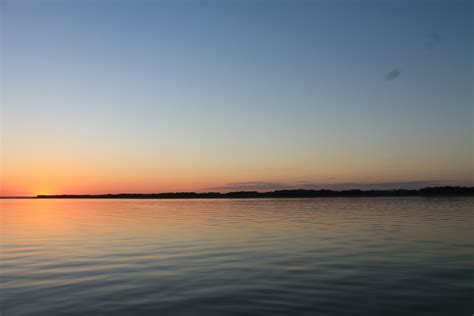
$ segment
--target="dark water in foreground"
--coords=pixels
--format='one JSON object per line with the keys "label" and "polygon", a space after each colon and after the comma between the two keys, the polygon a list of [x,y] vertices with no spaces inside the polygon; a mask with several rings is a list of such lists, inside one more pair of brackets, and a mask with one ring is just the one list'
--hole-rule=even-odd
{"label": "dark water in foreground", "polygon": [[303,315],[472,315],[474,311],[474,198],[351,198],[254,200],[1,200],[1,257],[0,304],[1,315],[187,315],[275,315],[280,314]]}

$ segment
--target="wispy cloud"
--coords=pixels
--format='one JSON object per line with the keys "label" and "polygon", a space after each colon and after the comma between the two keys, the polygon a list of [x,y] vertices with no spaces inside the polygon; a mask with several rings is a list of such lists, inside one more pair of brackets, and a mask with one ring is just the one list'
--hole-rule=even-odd
{"label": "wispy cloud", "polygon": [[301,188],[308,189],[332,189],[336,190],[359,189],[367,190],[374,189],[414,189],[431,186],[447,185],[450,183],[446,181],[432,180],[426,180],[424,181],[411,181],[389,182],[365,181],[346,182],[334,183],[329,183],[325,184],[321,183],[307,183]]}
{"label": "wispy cloud", "polygon": [[221,186],[207,188],[207,190],[228,191],[239,191],[243,190],[248,191],[269,191],[274,190],[285,189],[286,187],[285,183],[275,182],[270,182],[252,181],[250,182],[240,182],[228,183]]}
{"label": "wispy cloud", "polygon": [[345,190],[350,189],[361,189],[365,190],[376,189],[416,189],[424,187],[433,186],[452,185],[451,181],[429,180],[425,180],[423,181],[411,181],[389,182],[364,181],[344,182],[325,182],[298,181],[293,183],[256,181],[242,182],[238,182],[228,183],[221,186],[210,187],[203,189],[206,191],[218,191],[222,192],[237,191],[268,191],[288,189],[313,189],[317,190],[322,189]]}

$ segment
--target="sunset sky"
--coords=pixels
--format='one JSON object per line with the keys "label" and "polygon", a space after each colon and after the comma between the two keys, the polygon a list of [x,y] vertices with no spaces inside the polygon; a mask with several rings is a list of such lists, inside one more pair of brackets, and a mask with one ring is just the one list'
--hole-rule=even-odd
{"label": "sunset sky", "polygon": [[268,190],[284,188],[413,187],[436,185],[474,185],[473,73],[474,1],[211,1],[6,1],[1,2],[1,195],[14,195],[184,191]]}

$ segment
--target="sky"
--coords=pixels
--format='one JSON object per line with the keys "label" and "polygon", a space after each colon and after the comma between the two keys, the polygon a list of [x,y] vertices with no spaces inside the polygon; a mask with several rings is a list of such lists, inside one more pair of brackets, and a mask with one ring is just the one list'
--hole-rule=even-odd
{"label": "sky", "polygon": [[434,185],[474,185],[473,73],[474,1],[342,1],[210,1],[21,1],[3,0],[0,7],[1,41],[1,180],[0,195],[14,195],[192,191],[267,190],[286,188],[361,188],[418,187]]}

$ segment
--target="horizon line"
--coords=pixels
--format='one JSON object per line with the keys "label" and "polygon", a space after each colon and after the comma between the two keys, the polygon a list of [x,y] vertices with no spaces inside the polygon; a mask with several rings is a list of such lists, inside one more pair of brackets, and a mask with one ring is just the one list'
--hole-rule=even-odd
{"label": "horizon line", "polygon": [[139,197],[178,199],[202,197],[205,198],[223,198],[235,196],[242,197],[248,197],[252,195],[256,197],[286,197],[285,194],[293,195],[288,197],[293,197],[299,193],[304,196],[318,193],[320,197],[326,194],[332,196],[352,196],[356,195],[375,196],[386,194],[394,194],[391,196],[403,195],[404,193],[409,195],[425,193],[432,195],[449,193],[450,195],[462,193],[466,193],[474,195],[474,186],[432,186],[415,189],[398,188],[388,189],[359,189],[355,188],[351,189],[302,189],[284,189],[263,191],[251,190],[223,191],[184,191],[170,192],[148,193],[126,193],[128,192],[114,193],[86,194],[41,194],[29,196],[0,196],[0,199],[33,199],[56,198],[111,198],[115,197],[124,198],[134,198]]}

